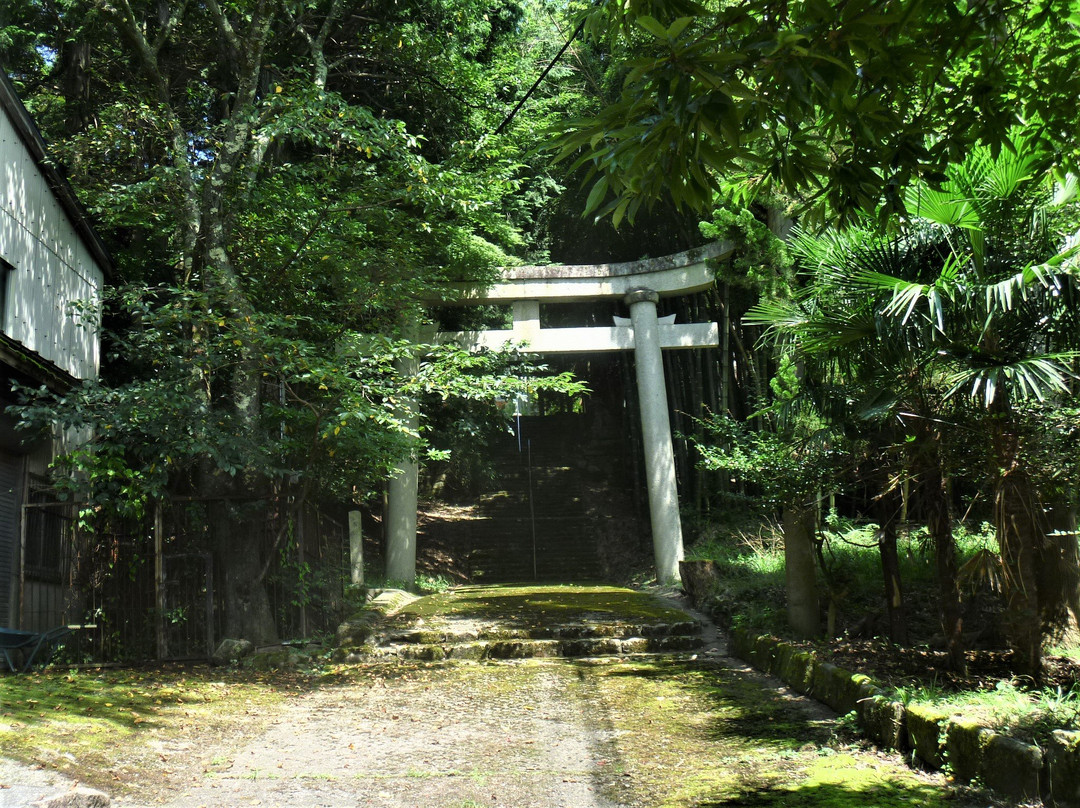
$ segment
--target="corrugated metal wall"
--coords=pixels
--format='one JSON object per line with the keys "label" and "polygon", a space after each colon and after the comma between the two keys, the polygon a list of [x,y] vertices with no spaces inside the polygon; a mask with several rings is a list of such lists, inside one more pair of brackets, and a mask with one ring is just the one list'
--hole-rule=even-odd
{"label": "corrugated metal wall", "polygon": [[2,329],[5,334],[77,378],[95,377],[99,364],[98,329],[82,325],[70,310],[78,301],[99,302],[103,283],[103,273],[82,241],[5,113],[0,110],[0,257],[13,267],[8,282],[6,306],[2,314]]}

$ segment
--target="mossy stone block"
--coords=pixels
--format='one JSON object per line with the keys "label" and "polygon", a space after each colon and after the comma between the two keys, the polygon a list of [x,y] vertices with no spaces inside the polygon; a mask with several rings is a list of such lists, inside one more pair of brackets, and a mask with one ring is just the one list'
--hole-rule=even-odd
{"label": "mossy stone block", "polygon": [[798,693],[808,694],[811,688],[814,669],[817,661],[811,652],[805,651],[794,651],[786,665],[782,670],[780,678]]}
{"label": "mossy stone block", "polygon": [[368,603],[368,609],[382,615],[388,615],[393,614],[405,606],[418,599],[417,595],[403,590],[385,589]]}
{"label": "mossy stone block", "polygon": [[921,704],[912,704],[907,706],[907,733],[909,746],[923,763],[930,768],[936,770],[942,768],[945,762],[945,751],[943,731],[949,715],[934,706]]}
{"label": "mossy stone block", "polygon": [[[551,658],[561,656],[561,643],[556,640],[540,640],[532,643],[534,657],[545,658]],[[615,643],[617,648],[618,641],[612,640],[605,640],[604,643]],[[617,653],[613,651],[609,653]]]}
{"label": "mossy stone block", "polygon": [[499,641],[491,642],[488,647],[487,656],[492,659],[516,659],[527,658],[532,656],[529,645],[526,641],[520,640],[503,640]]}
{"label": "mossy stone block", "polygon": [[702,638],[697,636],[669,636],[665,637],[660,637],[648,638],[649,650],[652,652],[663,652],[686,651],[692,650],[702,646],[703,642]]}
{"label": "mossy stone block", "polygon": [[299,656],[285,649],[270,652],[258,653],[248,658],[247,663],[251,670],[262,671],[296,669],[301,661]]}
{"label": "mossy stone block", "polygon": [[833,705],[834,698],[832,692],[835,685],[833,678],[833,672],[839,669],[831,663],[819,661],[813,668],[809,693],[814,699],[836,709]]}
{"label": "mossy stone block", "polygon": [[1040,777],[1044,764],[1042,751],[1033,745],[999,734],[988,732],[980,736],[981,754],[980,772],[984,784],[994,792],[1018,801],[1038,800],[1040,796]]}
{"label": "mossy stone block", "polygon": [[403,659],[423,661],[441,661],[447,658],[446,651],[440,645],[409,645],[401,648],[400,655]]}
{"label": "mossy stone block", "polygon": [[589,636],[590,626],[579,624],[577,625],[566,625],[557,627],[553,632],[553,635],[561,639],[575,639]]}
{"label": "mossy stone block", "polygon": [[675,635],[691,635],[698,634],[702,628],[702,624],[698,621],[693,620],[689,621],[684,621],[667,624],[664,633]]}
{"label": "mossy stone block", "polygon": [[694,604],[700,606],[703,601],[716,587],[720,579],[719,568],[714,560],[681,560],[679,564],[680,578],[684,589]]}
{"label": "mossy stone block", "polygon": [[946,757],[956,780],[962,783],[969,782],[979,775],[981,755],[981,734],[991,732],[973,720],[955,717],[946,724]]}
{"label": "mossy stone block", "polygon": [[735,656],[748,662],[750,661],[750,652],[753,646],[753,642],[747,629],[743,627],[737,627],[731,631],[730,644],[731,651]]}
{"label": "mossy stone block", "polygon": [[370,613],[362,613],[339,625],[336,632],[336,646],[348,648],[362,645],[372,636],[377,618],[377,615]]}
{"label": "mossy stone block", "polygon": [[388,637],[388,641],[392,643],[398,643],[419,644],[423,645],[432,644],[440,644],[448,641],[447,633],[439,631],[419,629]]}
{"label": "mossy stone block", "polygon": [[451,646],[446,649],[448,658],[459,660],[480,660],[486,657],[487,649],[487,643],[481,642],[466,642]]}
{"label": "mossy stone block", "polygon": [[811,685],[811,695],[841,714],[846,714],[856,709],[861,695],[859,686],[863,680],[869,681],[868,677],[853,674],[847,670],[826,662],[818,662],[813,669],[813,679]]}
{"label": "mossy stone block", "polygon": [[906,711],[902,703],[890,700],[879,692],[858,700],[856,709],[860,725],[868,737],[880,746],[891,749],[903,750],[906,742]]}
{"label": "mossy stone block", "polygon": [[752,656],[752,664],[760,670],[772,673],[774,672],[773,666],[777,651],[780,644],[779,640],[768,635],[760,635],[754,643],[754,650]]}
{"label": "mossy stone block", "polygon": [[221,641],[213,653],[212,660],[214,665],[225,665],[237,662],[254,653],[255,647],[249,640],[225,638]]}
{"label": "mossy stone block", "polygon": [[1049,795],[1057,808],[1080,808],[1080,732],[1063,730],[1055,730],[1052,734],[1051,740],[1047,750]]}
{"label": "mossy stone block", "polygon": [[584,644],[585,650],[584,656],[618,655],[620,652],[620,640],[611,638],[596,639],[586,640]]}

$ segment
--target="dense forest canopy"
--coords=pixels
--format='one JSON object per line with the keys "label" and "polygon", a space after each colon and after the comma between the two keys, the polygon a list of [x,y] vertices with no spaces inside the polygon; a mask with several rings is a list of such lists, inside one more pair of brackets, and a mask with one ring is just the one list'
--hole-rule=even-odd
{"label": "dense forest canopy", "polygon": [[[95,440],[67,460],[77,475],[67,478],[92,507],[133,512],[168,492],[220,497],[276,494],[302,501],[313,493],[346,499],[369,497],[403,453],[418,451],[424,442],[400,416],[405,397],[491,399],[528,386],[575,389],[566,377],[538,374],[512,356],[471,357],[455,348],[431,348],[418,374],[399,375],[396,361],[417,350],[408,338],[447,279],[480,281],[530,247],[520,228],[558,185],[542,168],[528,162],[521,139],[572,99],[542,98],[498,138],[491,134],[551,36],[534,9],[510,2],[273,3],[130,3],[4,3],[0,54],[116,253],[121,281],[105,316],[113,331],[104,383],[36,400],[23,412],[29,424],[90,426]],[[224,511],[216,521],[223,564],[240,571],[230,581],[259,577],[232,518]],[[270,634],[268,615],[256,604],[248,615],[231,614],[229,633],[255,637]],[[258,600],[233,592],[235,602]]]}
{"label": "dense forest canopy", "polygon": [[632,50],[619,64],[618,96],[594,115],[580,119],[561,140],[562,157],[576,156],[597,177],[589,205],[618,219],[661,197],[695,209],[707,209],[719,190],[749,198],[773,188],[798,197],[808,209],[846,221],[861,211],[875,211],[882,221],[905,212],[904,191],[918,179],[941,183],[947,165],[960,161],[977,144],[1006,149],[1010,127],[1022,121],[1030,137],[1057,153],[1062,167],[1077,167],[1072,108],[1080,82],[1076,7],[1068,1],[930,2],[926,0],[777,2],[773,0],[703,3],[686,0],[633,0],[627,3],[602,2],[590,8],[585,29],[598,40],[621,43]]}

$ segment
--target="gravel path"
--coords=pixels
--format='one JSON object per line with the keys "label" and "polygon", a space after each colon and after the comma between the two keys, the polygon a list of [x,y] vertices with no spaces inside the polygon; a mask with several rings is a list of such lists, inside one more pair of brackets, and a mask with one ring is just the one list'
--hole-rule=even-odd
{"label": "gravel path", "polygon": [[43,798],[69,789],[74,785],[73,781],[56,772],[0,758],[0,808],[21,808]]}
{"label": "gravel path", "polygon": [[229,756],[176,770],[171,777],[179,793],[163,802],[129,803],[185,808],[252,805],[325,806],[372,806],[377,808],[496,806],[519,808],[603,808],[614,805],[597,795],[597,765],[603,728],[596,723],[589,705],[583,703],[573,670],[556,662],[551,665],[480,665],[416,671],[404,676],[321,689],[293,701],[265,732],[236,747]]}
{"label": "gravel path", "polygon": [[[128,787],[112,803],[125,808],[238,808],[255,805],[299,808],[652,808],[663,799],[678,797],[672,804],[700,804],[705,794],[717,805],[757,793],[765,806],[818,771],[823,761],[846,759],[852,772],[888,768],[901,793],[920,793],[918,805],[965,805],[947,795],[941,778],[909,774],[900,761],[871,750],[830,748],[831,712],[779,687],[778,683],[724,657],[724,638],[705,620],[705,644],[695,661],[657,669],[635,663],[535,660],[494,663],[374,664],[353,668],[309,688],[284,689],[285,699],[214,714],[213,726],[195,724],[180,735],[148,735],[137,752],[120,753],[110,771],[121,772]],[[0,761],[0,808],[20,808],[72,785],[58,774]],[[844,785],[824,783],[815,793],[828,799]],[[850,805],[869,804],[861,791],[852,793]]]}

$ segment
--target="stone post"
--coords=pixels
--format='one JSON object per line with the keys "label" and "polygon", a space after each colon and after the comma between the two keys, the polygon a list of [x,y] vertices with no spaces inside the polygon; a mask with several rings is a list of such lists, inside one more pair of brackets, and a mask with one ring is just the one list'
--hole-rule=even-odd
{"label": "stone post", "polygon": [[679,562],[683,557],[683,545],[674,460],[658,325],[657,311],[658,293],[649,289],[636,289],[626,295],[625,302],[629,306],[634,337],[636,378],[638,391],[654,552],[658,582],[665,584],[679,581]]}
{"label": "stone post", "polygon": [[[418,504],[418,461],[415,455],[410,455],[397,464],[394,474],[388,481],[388,501],[386,519],[387,551],[385,575],[388,580],[411,588],[415,580],[417,512]],[[408,429],[415,433],[419,426],[419,413],[416,401],[405,399],[401,405],[402,419]],[[406,378],[418,373],[419,361],[417,357],[411,356],[398,360],[398,372]]]}
{"label": "stone post", "polygon": [[348,531],[350,551],[350,580],[353,585],[359,586],[364,583],[363,550],[362,523],[362,515],[359,510],[348,511]]}

